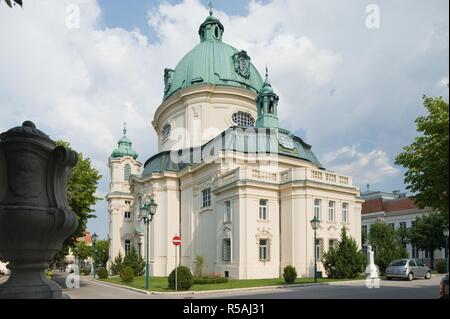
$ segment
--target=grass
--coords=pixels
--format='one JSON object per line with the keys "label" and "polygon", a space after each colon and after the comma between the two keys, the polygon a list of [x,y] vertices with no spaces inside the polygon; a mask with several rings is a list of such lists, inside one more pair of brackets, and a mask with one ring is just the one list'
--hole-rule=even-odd
{"label": "grass", "polygon": [[[286,285],[282,278],[275,278],[271,279],[261,279],[239,280],[230,279],[227,283],[214,284],[194,285],[189,291],[197,291],[218,290],[240,288],[260,287],[271,286]],[[121,280],[120,277],[109,277],[111,278],[100,280],[107,282],[145,290],[145,276],[139,276],[141,277],[136,277],[132,283],[126,283]],[[174,291],[168,288],[168,277],[150,277],[150,287],[149,291],[160,292],[171,292]],[[314,283],[314,278],[297,278],[294,284],[307,284]],[[342,281],[346,279],[337,279],[319,278],[318,283],[324,283],[336,281]],[[355,279],[361,279],[364,277],[359,277]]]}

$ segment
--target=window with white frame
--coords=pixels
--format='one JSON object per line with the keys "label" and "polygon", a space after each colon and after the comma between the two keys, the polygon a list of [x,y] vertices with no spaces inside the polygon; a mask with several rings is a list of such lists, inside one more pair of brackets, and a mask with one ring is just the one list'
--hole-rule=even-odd
{"label": "window with white frame", "polygon": [[131,219],[131,212],[129,211],[125,211],[124,214],[124,218],[128,220]]}
{"label": "window with white frame", "polygon": [[228,262],[231,261],[231,239],[229,238],[224,238],[222,242],[222,259],[224,262]]}
{"label": "window with white frame", "polygon": [[314,215],[316,219],[321,220],[321,200],[319,199],[315,199],[314,202]]}
{"label": "window with white frame", "polygon": [[269,261],[270,257],[269,252],[269,240],[267,239],[260,239],[259,242],[259,257],[260,261]]}
{"label": "window with white frame", "polygon": [[368,232],[368,226],[366,225],[362,225],[362,231],[365,236],[367,236]]}
{"label": "window with white frame", "polygon": [[202,208],[211,206],[211,188],[207,188],[202,191]]}
{"label": "window with white frame", "polygon": [[131,251],[131,241],[129,240],[125,240],[124,244],[125,252],[126,255],[130,253]]}
{"label": "window with white frame", "polygon": [[267,220],[268,218],[268,200],[264,199],[260,199],[259,206],[259,219],[262,220]]}
{"label": "window with white frame", "polygon": [[124,167],[124,179],[127,183],[128,182],[131,175],[131,166],[128,164],[127,163]]}
{"label": "window with white frame", "polygon": [[407,228],[406,223],[407,222],[400,222],[399,225],[400,229],[406,229]]}
{"label": "window with white frame", "polygon": [[348,210],[349,204],[347,203],[343,203],[342,206],[342,222],[347,223],[348,221]]}
{"label": "window with white frame", "polygon": [[334,221],[335,219],[335,203],[334,201],[330,201],[329,203],[328,212],[328,220],[330,221]]}
{"label": "window with white frame", "polygon": [[230,201],[226,201],[225,203],[224,220],[225,223],[231,222],[232,214],[231,207],[231,203]]}
{"label": "window with white frame", "polygon": [[394,232],[395,229],[395,223],[389,223],[388,225],[389,225]]}
{"label": "window with white frame", "polygon": [[235,124],[239,126],[248,127],[252,127],[255,125],[255,121],[253,117],[248,113],[242,112],[238,111],[240,112],[237,112],[232,115],[232,119]]}
{"label": "window with white frame", "polygon": [[166,126],[165,124],[162,130],[162,140],[166,140],[170,135],[172,130],[172,128],[170,124],[166,124]]}
{"label": "window with white frame", "polygon": [[336,247],[337,243],[338,245],[338,240],[336,239],[329,239],[329,249],[333,247]]}
{"label": "window with white frame", "polygon": [[315,250],[316,258],[317,260],[321,260],[322,258],[322,239],[316,239],[315,246]]}

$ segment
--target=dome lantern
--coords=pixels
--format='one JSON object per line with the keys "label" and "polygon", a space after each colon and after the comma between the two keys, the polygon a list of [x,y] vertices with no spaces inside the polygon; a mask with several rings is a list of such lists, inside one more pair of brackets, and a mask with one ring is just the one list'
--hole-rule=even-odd
{"label": "dome lantern", "polygon": [[123,133],[123,137],[119,140],[118,144],[118,148],[117,148],[112,152],[111,157],[112,158],[121,158],[125,156],[130,156],[137,160],[138,156],[138,153],[132,149],[131,144],[132,146],[132,143],[130,139],[126,137],[127,130],[126,127],[126,123],[124,123]]}
{"label": "dome lantern", "polygon": [[222,42],[222,36],[224,32],[224,27],[220,21],[220,20],[213,16],[212,5],[210,1],[209,8],[209,15],[206,19],[201,25],[199,29],[199,34],[201,42],[208,41],[217,41]]}
{"label": "dome lantern", "polygon": [[279,122],[277,114],[278,103],[279,99],[278,95],[274,93],[273,89],[268,79],[268,69],[266,65],[265,80],[261,89],[256,99],[256,102],[258,114],[256,125],[257,127],[278,128],[279,126]]}

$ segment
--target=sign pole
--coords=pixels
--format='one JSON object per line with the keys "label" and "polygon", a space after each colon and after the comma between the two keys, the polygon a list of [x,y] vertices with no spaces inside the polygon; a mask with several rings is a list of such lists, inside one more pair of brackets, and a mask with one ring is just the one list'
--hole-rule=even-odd
{"label": "sign pole", "polygon": [[175,291],[177,291],[177,274],[178,270],[177,257],[177,247],[175,244]]}

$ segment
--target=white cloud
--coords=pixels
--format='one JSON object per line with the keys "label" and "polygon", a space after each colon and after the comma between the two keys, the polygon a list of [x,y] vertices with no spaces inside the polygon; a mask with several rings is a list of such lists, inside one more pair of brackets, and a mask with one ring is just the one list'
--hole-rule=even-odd
{"label": "white cloud", "polygon": [[345,146],[327,154],[323,158],[323,163],[327,168],[340,173],[352,176],[355,184],[360,185],[368,183],[378,183],[389,177],[396,176],[400,173],[399,169],[391,165],[389,157],[383,150],[375,149],[367,153],[359,151],[357,145],[350,146]]}

